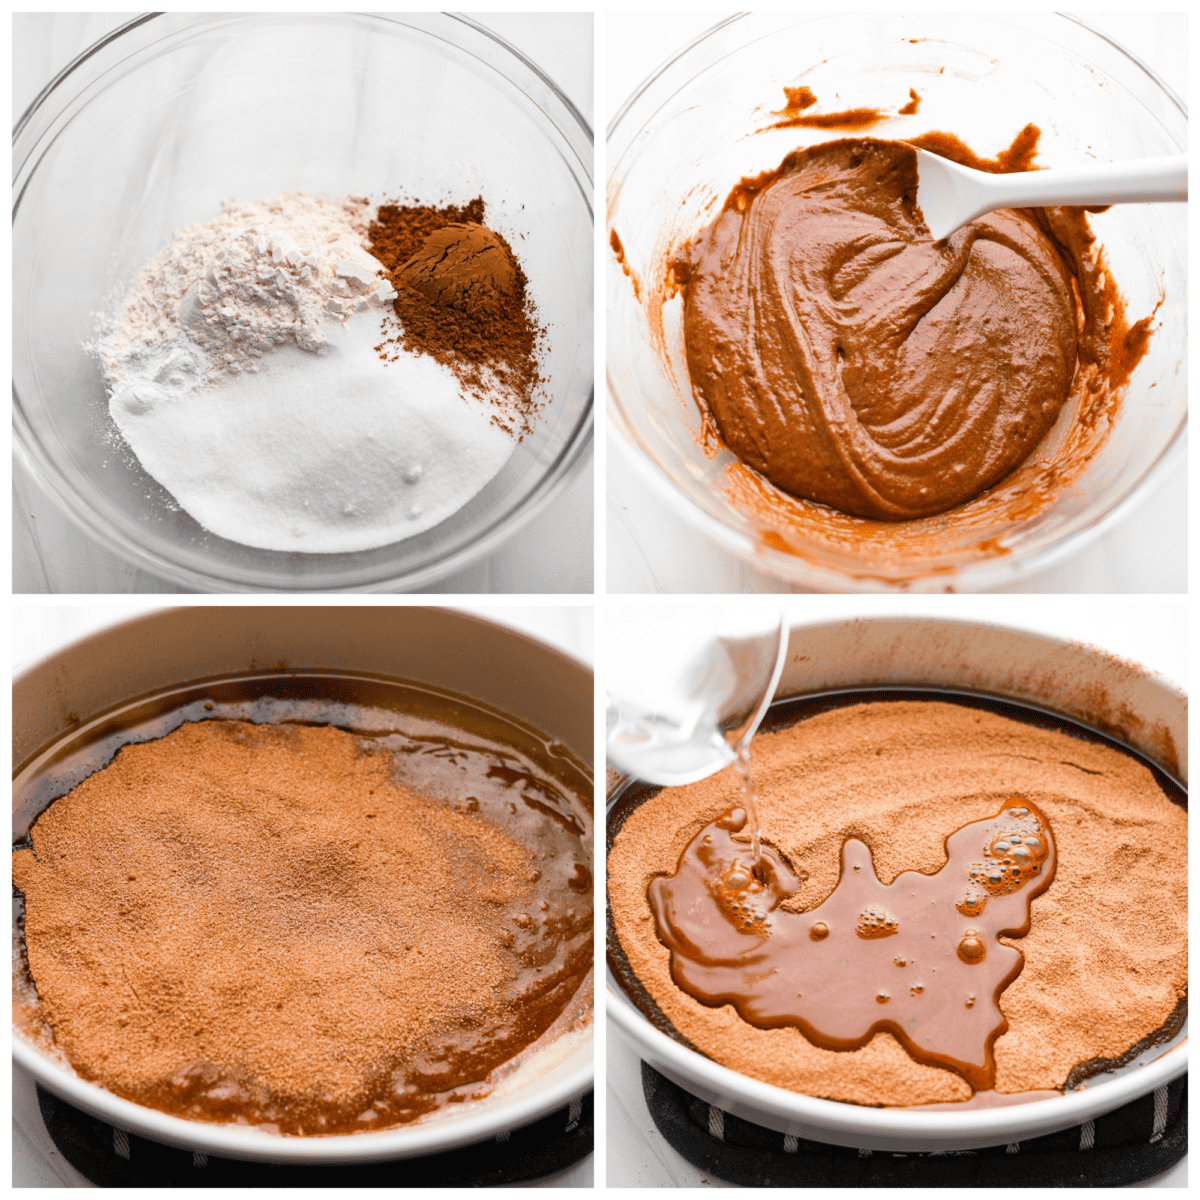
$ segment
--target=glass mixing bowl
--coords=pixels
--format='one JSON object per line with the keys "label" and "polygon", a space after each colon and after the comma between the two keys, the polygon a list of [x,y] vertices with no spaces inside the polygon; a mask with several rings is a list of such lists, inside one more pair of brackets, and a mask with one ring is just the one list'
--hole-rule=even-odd
{"label": "glass mixing bowl", "polygon": [[[914,571],[912,550],[836,549],[801,526],[762,516],[762,506],[745,504],[729,473],[734,457],[708,441],[688,379],[677,300],[669,300],[666,276],[671,252],[712,220],[737,180],[775,167],[794,147],[848,135],[838,130],[764,129],[784,102],[783,86],[812,88],[825,112],[863,107],[895,112],[914,87],[922,98],[916,115],[896,117],[871,129],[870,136],[903,139],[940,129],[957,135],[984,157],[1005,148],[1029,121],[1041,128],[1038,166],[1165,155],[1187,149],[1187,119],[1183,103],[1139,61],[1074,18],[1039,13],[992,16],[878,13],[862,15],[753,14],[724,21],[673,58],[628,101],[609,127],[606,236],[620,253],[609,256],[606,281],[609,412],[621,445],[642,475],[687,519],[732,553],[789,583],[822,590],[980,590],[1012,583],[1065,557],[1121,516],[1186,447],[1186,205],[1120,205],[1091,220],[1133,322],[1157,310],[1147,353],[1134,373],[1108,437],[1083,472],[1035,517],[994,530],[990,550],[957,549],[924,555]],[[1070,413],[1066,409],[1042,446],[1053,445]]]}
{"label": "glass mixing bowl", "polygon": [[[514,48],[468,19],[437,14],[163,15],[134,19],[79,57],[39,95],[14,132],[13,319],[14,447],[16,460],[96,541],[181,586],[202,590],[395,590],[421,587],[487,553],[550,500],[586,463],[592,440],[592,140],[587,123],[549,79]],[[249,200],[289,191],[461,204],[482,193],[490,222],[517,248],[547,335],[543,361],[548,397],[537,424],[495,479],[461,510],[425,534],[375,550],[333,555],[280,554],[235,544],[204,531],[141,467],[110,421],[98,361],[83,348],[95,335],[97,311],[113,304],[177,228],[219,215],[222,200]]]}

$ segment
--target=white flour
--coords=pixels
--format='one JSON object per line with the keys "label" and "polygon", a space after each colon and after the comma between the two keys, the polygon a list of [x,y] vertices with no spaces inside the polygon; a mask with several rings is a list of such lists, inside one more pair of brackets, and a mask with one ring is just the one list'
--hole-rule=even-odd
{"label": "white flour", "polygon": [[108,379],[114,385],[159,385],[176,395],[181,388],[258,368],[262,354],[289,343],[317,353],[327,345],[327,330],[353,312],[382,307],[395,295],[377,260],[364,249],[361,229],[365,206],[294,193],[257,202],[226,205],[221,216],[208,224],[183,227],[140,274],[111,332],[99,344]]}
{"label": "white flour", "polygon": [[336,553],[380,547],[429,529],[465,505],[507,462],[515,442],[493,424],[484,402],[463,396],[455,374],[429,357],[407,354],[385,363],[377,352],[395,293],[364,245],[365,205],[292,194],[250,204],[230,205],[211,223],[183,228],[142,272],[99,348],[110,389],[110,414],[144,467],[205,529],[239,543],[272,550]]}

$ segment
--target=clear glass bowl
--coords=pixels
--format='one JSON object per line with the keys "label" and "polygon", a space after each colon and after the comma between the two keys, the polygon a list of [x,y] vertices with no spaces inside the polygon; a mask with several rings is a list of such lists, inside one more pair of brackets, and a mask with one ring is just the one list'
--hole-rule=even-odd
{"label": "clear glass bowl", "polygon": [[782,549],[769,524],[730,495],[730,452],[705,450],[699,409],[690,387],[677,311],[663,304],[666,263],[672,251],[709,222],[738,179],[775,167],[796,146],[846,135],[842,132],[800,129],[761,131],[784,100],[783,86],[809,85],[827,111],[871,106],[894,112],[914,86],[923,99],[917,113],[873,127],[871,136],[904,138],[945,129],[987,156],[1007,146],[1028,121],[1042,129],[1038,166],[1054,166],[1092,156],[1102,161],[1176,153],[1187,148],[1187,114],[1179,98],[1135,58],[1076,19],[1043,13],[982,16],[935,13],[806,15],[751,14],[726,21],[692,43],[646,82],[615,117],[608,134],[607,238],[617,232],[625,262],[610,254],[606,277],[608,390],[610,419],[639,471],[690,521],[731,552],[789,583],[822,590],[980,590],[1012,583],[1063,558],[1121,516],[1166,464],[1186,451],[1187,205],[1121,205],[1091,220],[1133,321],[1158,309],[1147,355],[1134,373],[1108,439],[1080,476],[1035,517],[994,531],[1002,551],[981,559],[973,548],[926,557],[918,573],[903,552],[842,551],[792,525],[787,534],[797,553]]}
{"label": "clear glass bowl", "polygon": [[[548,501],[586,463],[593,434],[592,138],[586,122],[548,78],[514,48],[467,19],[439,14],[156,15],[133,20],[78,58],[44,90],[14,132],[13,318],[14,446],[16,461],[98,542],[181,586],[202,590],[397,590],[421,587],[489,552]],[[249,200],[291,190],[441,204],[485,196],[491,222],[517,247],[548,336],[544,363],[550,397],[536,426],[497,477],[460,511],[427,533],[376,550],[336,555],[288,554],[244,547],[206,532],[140,467],[109,418],[98,363],[83,347],[94,335],[97,311],[118,297],[179,226],[213,218],[225,199]]]}

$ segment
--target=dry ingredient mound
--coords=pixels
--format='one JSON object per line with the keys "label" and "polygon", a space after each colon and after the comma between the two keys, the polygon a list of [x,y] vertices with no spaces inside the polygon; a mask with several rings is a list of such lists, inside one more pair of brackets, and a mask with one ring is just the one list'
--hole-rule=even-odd
{"label": "dry ingredient mound", "polygon": [[360,200],[333,201],[304,193],[292,193],[253,202],[223,204],[219,219],[181,228],[140,274],[99,348],[106,373],[113,386],[155,385],[171,394],[262,367],[264,354],[288,344],[316,354],[328,349],[331,330],[353,313],[381,307],[394,296],[378,262],[364,249],[362,233],[368,205]]}
{"label": "dry ingredient mound", "polygon": [[[333,200],[292,192],[255,203],[226,205],[220,218],[181,229],[141,273],[96,345],[107,379],[110,417],[140,464],[204,530],[241,545],[285,553],[343,554],[377,549],[430,531],[460,511],[502,471],[534,411],[529,396],[510,385],[505,371],[472,366],[468,387],[446,354],[417,345],[380,356],[380,339],[395,333],[394,288],[364,242],[372,206],[364,199]],[[470,314],[439,306],[436,310],[451,332]],[[496,312],[497,345],[504,349],[508,317]]]}
{"label": "dry ingredient mound", "polygon": [[[543,382],[536,355],[545,335],[527,292],[528,280],[505,238],[486,228],[484,200],[479,196],[461,208],[381,204],[368,230],[369,251],[382,263],[397,294],[392,305],[401,329],[390,328],[378,351],[389,359],[400,349],[427,354],[452,369],[464,387],[475,394],[493,392],[497,381],[512,393],[511,403],[502,408],[493,404],[493,421],[518,438],[528,434],[540,405],[536,395]],[[512,272],[505,289],[489,289],[494,304],[462,308],[439,302],[440,294],[429,289],[411,261],[428,254],[428,240],[451,226],[479,225],[505,253]]]}
{"label": "dry ingredient mound", "polygon": [[[1024,954],[1024,968],[998,1001],[1010,1028],[995,1041],[996,1091],[1006,1093],[1062,1088],[1078,1064],[1117,1057],[1168,1022],[1187,990],[1187,816],[1163,794],[1149,770],[1120,751],[967,707],[937,702],[898,701],[857,705],[810,717],[783,731],[758,734],[750,752],[762,835],[806,881],[784,909],[803,913],[822,903],[837,885],[842,845],[853,836],[869,846],[880,881],[888,884],[905,869],[934,875],[946,862],[944,838],[967,823],[985,818],[1014,794],[1029,798],[1049,819],[1057,847],[1058,869],[1048,890],[1032,900],[1029,934],[1004,941]],[[608,859],[608,891],[612,920],[628,965],[675,1030],[710,1058],[752,1078],[805,1094],[871,1106],[963,1101],[972,1094],[968,1083],[952,1071],[916,1063],[889,1033],[881,1033],[853,1052],[818,1049],[795,1028],[759,1029],[744,1022],[731,1005],[709,1009],[679,989],[670,976],[670,953],[658,939],[646,891],[653,878],[674,873],[681,853],[701,828],[738,801],[740,786],[733,767],[697,784],[663,790],[632,811],[614,840]]]}
{"label": "dry ingredient mound", "polygon": [[132,1100],[203,1119],[247,1122],[284,1133],[334,1133],[384,1127],[488,1092],[491,1073],[548,1030],[590,967],[590,911],[565,933],[543,915],[557,865],[459,797],[437,797],[398,780],[392,754],[339,728],[212,721],[185,724],[163,739],[124,747],[110,764],[48,807],[32,828],[32,848],[13,853],[13,882],[25,894],[27,960],[54,1038],[80,1075]]}
{"label": "dry ingredient mound", "polygon": [[514,291],[516,280],[516,264],[506,243],[497,235],[477,223],[450,224],[428,236],[420,249],[401,269],[403,279],[435,304],[457,308],[469,313],[496,312],[508,302]]}

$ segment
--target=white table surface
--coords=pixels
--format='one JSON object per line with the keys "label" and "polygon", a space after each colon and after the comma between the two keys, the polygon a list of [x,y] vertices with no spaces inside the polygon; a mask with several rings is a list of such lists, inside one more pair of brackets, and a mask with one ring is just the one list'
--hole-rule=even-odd
{"label": "white table surface", "polygon": [[[16,671],[71,642],[114,623],[162,606],[161,600],[123,604],[77,606],[57,604],[52,606],[14,605],[12,612],[12,663]],[[93,1187],[62,1157],[49,1138],[37,1108],[32,1077],[14,1063],[13,1080],[12,1187]],[[593,610],[591,606],[490,606],[466,604],[454,607],[506,624],[540,639],[589,663],[593,660]],[[592,1187],[594,1154],[565,1171],[530,1184],[512,1185],[526,1187]]]}
{"label": "white table surface", "polygon": [[[491,555],[423,590],[432,593],[591,593],[593,589],[594,464],[590,456],[585,469],[541,512]],[[187,590],[137,568],[85,535],[23,472],[13,468],[13,592],[18,593],[173,593]],[[554,80],[590,124],[594,123],[594,87],[593,22],[591,13],[469,14],[519,48]],[[137,13],[18,13],[13,16],[13,111],[15,120],[49,80],[83,50]]]}
{"label": "white table surface", "polygon": [[[993,621],[1095,644],[1121,657],[1145,665],[1186,689],[1188,669],[1188,605],[1183,597],[1165,597],[1131,602],[1119,597],[963,597],[814,596],[784,601],[794,621],[891,614],[961,616]],[[608,1187],[732,1187],[698,1170],[667,1144],[651,1118],[643,1096],[638,1056],[609,1024],[606,1041],[606,1178]],[[1185,1187],[1187,1183],[1187,1156],[1167,1172],[1134,1187]]]}
{"label": "white table surface", "polygon": [[[800,591],[726,552],[692,526],[648,484],[628,461],[628,451],[619,435],[611,434],[606,445],[607,475],[606,531],[607,587],[608,593],[720,593]],[[1125,520],[1065,563],[1000,591],[1022,593],[1187,592],[1187,474],[1182,462]],[[620,47],[620,54],[608,53],[604,66],[606,123],[644,79],[686,44],[725,17],[717,13],[637,13],[608,13],[605,19],[607,45]],[[1187,98],[1187,17],[1182,13],[1087,13],[1085,21],[1128,48],[1156,71],[1179,94]]]}

